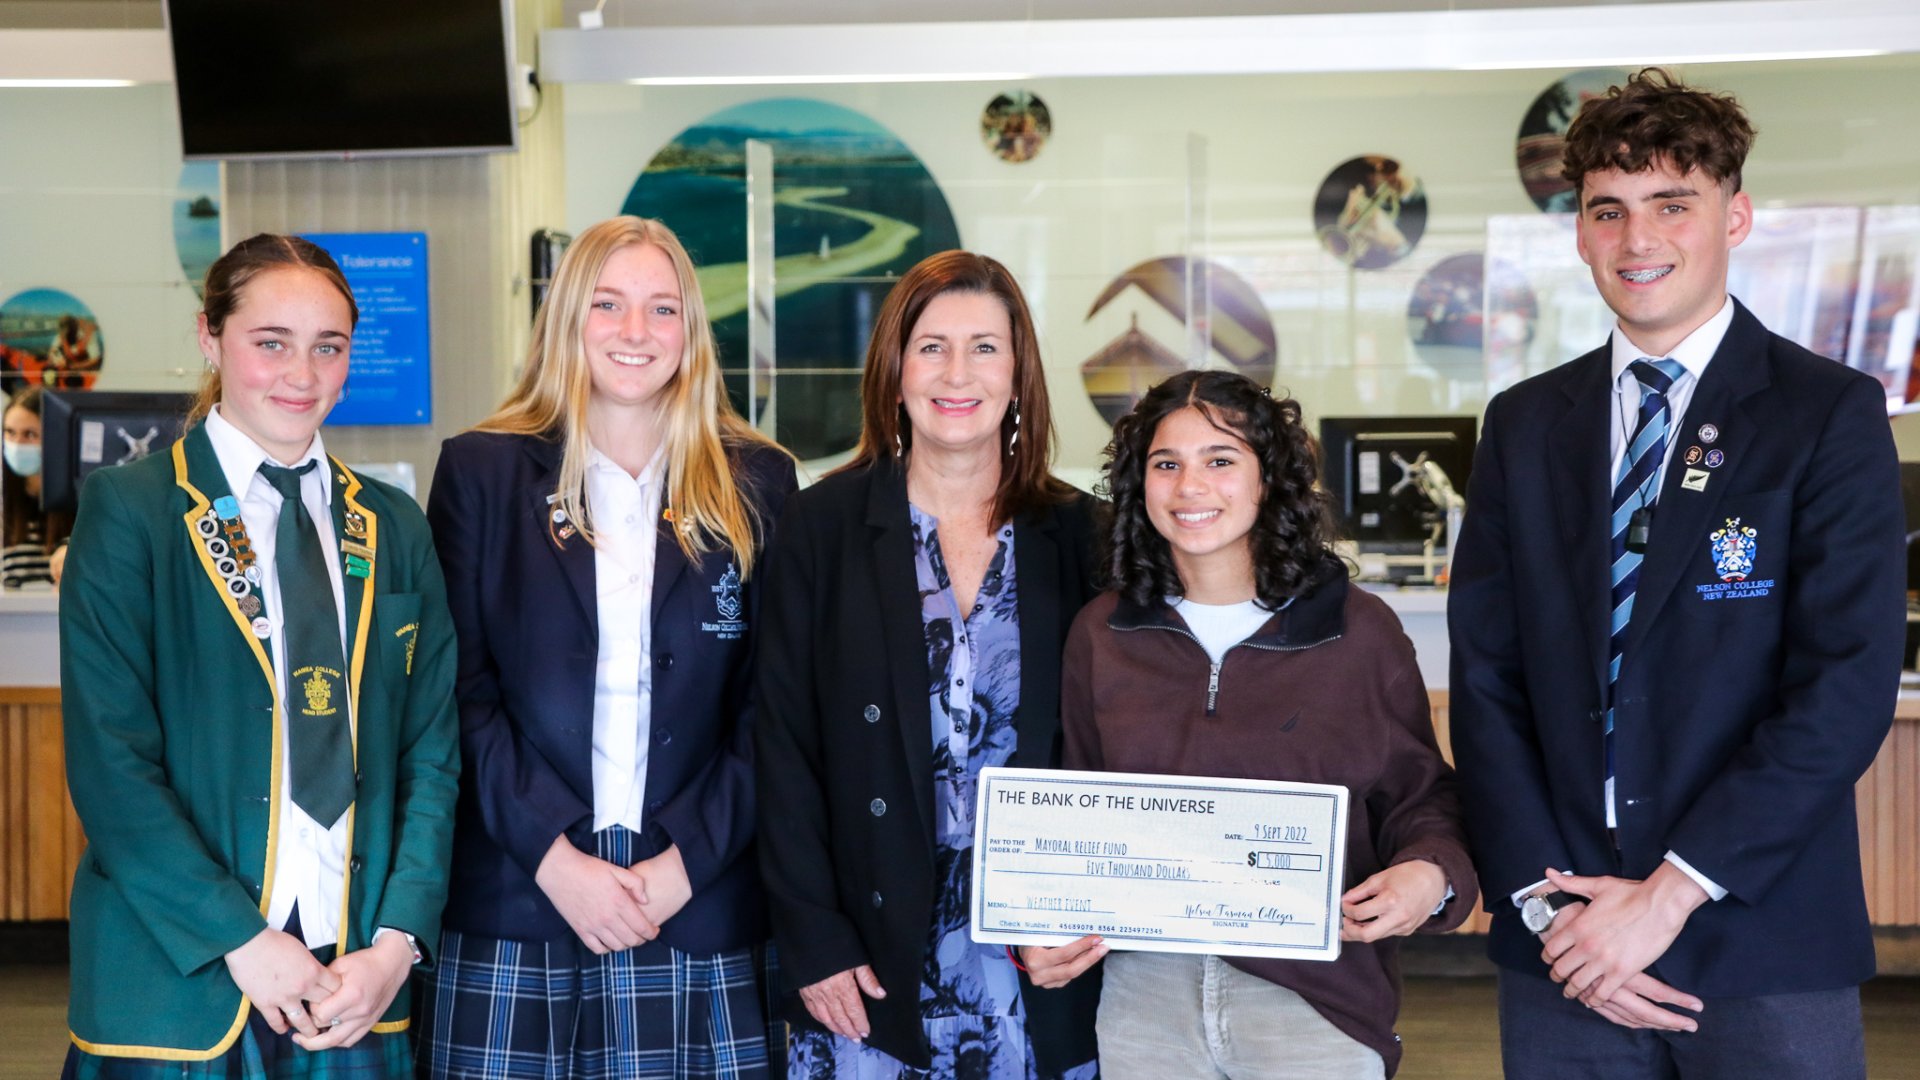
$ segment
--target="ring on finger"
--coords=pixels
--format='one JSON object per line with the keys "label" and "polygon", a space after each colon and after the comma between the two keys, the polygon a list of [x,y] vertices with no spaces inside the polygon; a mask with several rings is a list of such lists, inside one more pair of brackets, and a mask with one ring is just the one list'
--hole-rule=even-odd
{"label": "ring on finger", "polygon": [[336,1016],[329,1020],[327,1025],[329,1028],[338,1026],[341,1022],[342,1017]]}

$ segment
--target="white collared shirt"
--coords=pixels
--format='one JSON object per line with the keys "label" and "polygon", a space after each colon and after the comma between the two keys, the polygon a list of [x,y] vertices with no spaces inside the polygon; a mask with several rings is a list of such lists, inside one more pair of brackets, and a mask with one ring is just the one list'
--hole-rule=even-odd
{"label": "white collared shirt", "polygon": [[664,456],[658,451],[637,479],[596,449],[590,451],[586,479],[587,497],[596,538],[595,563],[598,636],[593,712],[594,831],[620,825],[639,833],[643,824],[649,743],[651,735],[651,605]]}
{"label": "white collared shirt", "polygon": [[[283,779],[278,792],[278,823],[267,918],[270,927],[283,929],[297,902],[304,939],[310,949],[338,943],[347,845],[347,814],[329,826],[316,822],[292,800],[290,740],[285,737],[287,685],[283,605],[274,563],[282,495],[257,471],[263,462],[282,464],[222,416],[217,405],[207,418],[206,429],[228,487],[239,501],[241,517],[262,576],[258,587],[271,629],[271,655],[281,708],[273,720],[282,732],[279,768]],[[330,507],[332,470],[317,432],[306,453],[292,467],[315,459],[319,464],[301,478],[301,496],[325,552],[338,552]],[[344,597],[340,560],[330,557],[327,562],[336,615],[341,625],[343,657],[346,653]],[[349,718],[353,723],[352,693],[348,694]]]}
{"label": "white collared shirt", "polygon": [[[1734,303],[1729,295],[1718,312],[1662,357],[1650,354],[1631,341],[1623,328],[1617,325],[1610,339],[1614,410],[1610,429],[1611,465],[1608,477],[1610,487],[1617,479],[1641,408],[1642,382],[1628,369],[1635,360],[1673,359],[1685,368],[1689,376],[1677,379],[1666,395],[1669,415],[1668,440],[1659,476],[1663,477],[1677,447],[1698,444],[1697,431],[1684,431],[1683,424],[1693,393],[1728,330],[1734,314]],[[1705,417],[1706,422],[1724,422],[1723,418]],[[1659,484],[1655,484],[1650,494],[1657,499]]]}

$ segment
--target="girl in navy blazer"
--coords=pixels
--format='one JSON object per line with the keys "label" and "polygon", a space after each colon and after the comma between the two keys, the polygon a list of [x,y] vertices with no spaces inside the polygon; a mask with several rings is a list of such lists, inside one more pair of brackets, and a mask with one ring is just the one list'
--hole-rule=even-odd
{"label": "girl in navy blazer", "polygon": [[429,505],[459,637],[459,702],[465,763],[455,841],[455,868],[437,976],[426,990],[420,1072],[430,1076],[759,1077],[768,1071],[766,919],[751,852],[754,812],[746,670],[757,626],[757,580],[765,528],[796,484],[792,459],[748,427],[728,403],[693,265],[675,235],[660,222],[623,216],[587,228],[564,256],[536,325],[523,379],[495,415],[444,445]]}

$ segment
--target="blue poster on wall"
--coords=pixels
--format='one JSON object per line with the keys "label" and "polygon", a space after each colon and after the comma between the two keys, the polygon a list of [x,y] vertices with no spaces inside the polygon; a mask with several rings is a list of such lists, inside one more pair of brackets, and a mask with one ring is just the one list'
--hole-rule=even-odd
{"label": "blue poster on wall", "polygon": [[353,335],[346,392],[327,419],[334,425],[423,425],[432,422],[431,367],[427,239],[423,232],[302,234],[334,257],[347,277],[359,309],[359,321]]}

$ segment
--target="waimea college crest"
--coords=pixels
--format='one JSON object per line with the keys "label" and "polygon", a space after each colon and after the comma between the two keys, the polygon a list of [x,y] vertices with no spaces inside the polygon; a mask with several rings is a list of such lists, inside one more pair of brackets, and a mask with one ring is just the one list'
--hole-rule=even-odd
{"label": "waimea college crest", "polygon": [[718,583],[709,588],[715,597],[716,611],[720,618],[719,622],[701,622],[702,631],[715,634],[720,640],[738,640],[747,628],[747,624],[741,617],[743,612],[742,597],[742,582],[736,565],[730,562]]}

